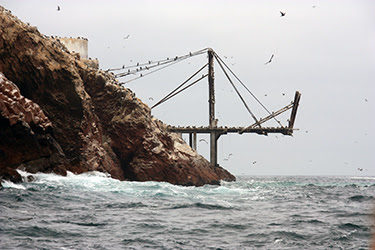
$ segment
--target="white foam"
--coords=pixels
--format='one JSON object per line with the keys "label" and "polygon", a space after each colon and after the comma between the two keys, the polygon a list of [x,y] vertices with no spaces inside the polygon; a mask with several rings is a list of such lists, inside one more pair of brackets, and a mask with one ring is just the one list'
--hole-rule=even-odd
{"label": "white foam", "polygon": [[370,177],[362,176],[364,177],[358,176],[354,176],[356,177],[350,177],[350,179],[358,179],[362,180],[360,179],[365,180],[375,180],[375,177]]}
{"label": "white foam", "polygon": [[26,186],[25,188],[22,184],[16,184],[12,182],[5,180],[3,180],[2,183],[1,183],[4,188],[11,188],[15,189],[26,190]]}
{"label": "white foam", "polygon": [[[204,200],[209,199],[216,200],[218,197],[229,196],[253,195],[254,189],[251,188],[239,186],[234,183],[230,183],[222,182],[222,186],[215,186],[209,185],[201,187],[189,187],[179,186],[164,182],[155,182],[151,181],[147,182],[125,181],[120,181],[116,179],[110,178],[110,175],[98,171],[76,174],[68,171],[67,176],[63,176],[55,174],[38,173],[34,174],[26,172],[21,170],[17,170],[25,181],[23,184],[23,188],[39,188],[44,189],[48,187],[56,189],[65,189],[74,190],[80,192],[95,192],[106,193],[110,192],[135,197],[153,197],[157,196],[176,197],[194,197],[199,201],[205,197]],[[34,178],[27,178],[31,176]]]}

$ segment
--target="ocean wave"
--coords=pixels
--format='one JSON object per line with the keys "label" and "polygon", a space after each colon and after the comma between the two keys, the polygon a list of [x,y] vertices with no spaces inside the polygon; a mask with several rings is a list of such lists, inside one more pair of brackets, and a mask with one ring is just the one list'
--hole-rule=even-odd
{"label": "ocean wave", "polygon": [[355,177],[350,177],[350,179],[359,180],[374,180],[375,182],[375,177],[370,177],[362,176],[364,177],[357,176],[353,176]]}
{"label": "ocean wave", "polygon": [[3,187],[4,188],[11,188],[15,189],[26,190],[26,186],[25,188],[22,184],[16,184],[12,182],[5,180],[4,179],[1,183],[1,184]]}
{"label": "ocean wave", "polygon": [[373,196],[359,195],[356,195],[352,196],[348,198],[350,201],[359,202],[370,201],[375,200],[375,198]]}
{"label": "ocean wave", "polygon": [[373,181],[352,179],[345,177],[320,178],[280,177],[257,177],[240,180],[236,182],[222,182],[221,186],[184,187],[161,182],[141,182],[119,181],[99,172],[93,172],[77,175],[70,172],[67,177],[50,174],[32,174],[24,172],[25,177],[32,175],[27,182],[10,186],[0,190],[0,234],[4,240],[0,245],[2,249],[7,248],[84,249],[119,249],[123,248],[136,249],[256,249],[313,249],[342,248],[365,249],[371,234],[371,226],[370,215],[372,211],[374,195]]}
{"label": "ocean wave", "polygon": [[74,232],[64,231],[56,228],[37,226],[21,226],[16,229],[9,229],[7,232],[8,235],[16,236],[31,237],[43,237],[60,238],[67,239],[73,237],[79,237],[83,236],[78,233]]}
{"label": "ocean wave", "polygon": [[337,226],[341,229],[350,230],[354,230],[369,231],[369,228],[367,226],[355,224],[353,223],[344,223]]}
{"label": "ocean wave", "polygon": [[146,248],[151,248],[159,245],[156,241],[139,237],[134,237],[136,238],[127,238],[122,240],[123,245],[128,247],[136,245],[135,246],[137,247],[134,249],[138,249],[141,245],[142,246]]}
{"label": "ocean wave", "polygon": [[187,204],[182,204],[173,206],[167,209],[173,209],[171,210],[178,209],[195,208],[211,210],[231,210],[235,209],[231,206],[226,206],[215,204],[206,204],[198,202],[197,203]]}
{"label": "ocean wave", "polygon": [[34,174],[19,170],[18,171],[26,182],[19,184],[14,184],[10,182],[5,182],[4,187],[14,188],[32,191],[48,190],[53,191],[62,191],[66,189],[79,191],[82,192],[103,192],[122,195],[130,195],[136,197],[186,197],[197,196],[240,195],[249,191],[249,189],[227,183],[223,182],[223,186],[218,186],[206,185],[202,187],[191,187],[179,186],[164,182],[146,181],[148,182],[126,181],[121,181],[111,178],[107,174],[95,171],[81,174],[76,174],[68,172],[67,176],[62,176],[54,174],[38,173]]}

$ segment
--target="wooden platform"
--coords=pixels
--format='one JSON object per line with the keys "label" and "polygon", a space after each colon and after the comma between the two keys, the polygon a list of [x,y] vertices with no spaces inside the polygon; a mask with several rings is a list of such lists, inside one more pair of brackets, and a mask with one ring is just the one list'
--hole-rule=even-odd
{"label": "wooden platform", "polygon": [[284,135],[292,135],[293,131],[293,128],[285,127],[265,127],[259,128],[237,127],[213,127],[215,128],[206,127],[200,126],[202,127],[189,126],[185,127],[175,126],[168,126],[167,128],[170,132],[183,133],[209,133],[213,132],[221,134],[234,133],[242,134],[243,133],[254,133],[266,135],[269,133],[280,133]]}

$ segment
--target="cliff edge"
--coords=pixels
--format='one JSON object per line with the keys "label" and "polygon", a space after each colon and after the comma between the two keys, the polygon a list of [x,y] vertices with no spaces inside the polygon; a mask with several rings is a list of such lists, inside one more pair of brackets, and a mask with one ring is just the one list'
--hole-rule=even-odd
{"label": "cliff edge", "polygon": [[59,40],[43,36],[36,28],[22,22],[0,5],[0,71],[5,75],[0,75],[0,175],[5,176],[4,171],[19,168],[32,172],[52,172],[64,174],[68,171],[79,173],[96,170],[109,173],[114,178],[121,180],[148,181],[163,181],[181,185],[191,185],[218,184],[221,180],[234,181],[235,177],[219,166],[214,166],[192,149],[176,134],[168,132],[164,124],[151,116],[150,108],[139,99],[130,90],[118,85],[112,75],[88,66],[75,54],[70,53]]}

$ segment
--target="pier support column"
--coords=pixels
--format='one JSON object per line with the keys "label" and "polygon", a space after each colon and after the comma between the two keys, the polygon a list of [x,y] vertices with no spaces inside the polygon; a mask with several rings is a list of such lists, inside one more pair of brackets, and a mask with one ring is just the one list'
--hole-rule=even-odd
{"label": "pier support column", "polygon": [[217,156],[218,158],[218,140],[222,134],[226,134],[227,133],[219,132],[215,132],[215,131],[210,133],[210,163],[215,166],[218,165]]}
{"label": "pier support column", "polygon": [[197,149],[197,133],[192,132],[194,133],[189,133],[189,146],[196,151]]}
{"label": "pier support column", "polygon": [[217,164],[217,137],[216,132],[211,132],[210,135],[210,161],[212,165],[216,166]]}
{"label": "pier support column", "polygon": [[197,133],[193,133],[192,136],[193,134],[192,139],[192,147],[196,152],[197,148]]}
{"label": "pier support column", "polygon": [[209,127],[211,128],[216,127],[215,120],[215,97],[214,78],[215,80],[214,73],[214,53],[212,49],[210,47],[208,50],[208,74],[209,94],[209,101],[208,99],[209,105]]}

